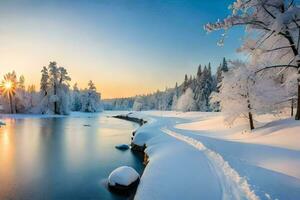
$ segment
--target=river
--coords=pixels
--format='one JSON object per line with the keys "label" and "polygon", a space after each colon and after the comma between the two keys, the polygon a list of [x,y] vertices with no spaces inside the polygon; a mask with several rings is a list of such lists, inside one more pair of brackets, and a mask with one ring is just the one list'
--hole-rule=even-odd
{"label": "river", "polygon": [[111,171],[119,166],[126,165],[133,167],[141,174],[143,167],[140,158],[129,150],[125,151],[116,150],[115,145],[123,143],[130,143],[131,132],[139,126],[134,123],[110,117],[111,115],[119,113],[105,112],[97,114],[89,114],[75,113],[66,117],[42,118],[34,115],[30,116],[12,117],[2,116],[1,120],[5,122],[6,126],[0,127],[0,200],[5,199],[16,200],[20,199],[31,200],[48,200],[105,199],[126,199],[127,197],[119,196],[108,191],[105,186],[106,179]]}

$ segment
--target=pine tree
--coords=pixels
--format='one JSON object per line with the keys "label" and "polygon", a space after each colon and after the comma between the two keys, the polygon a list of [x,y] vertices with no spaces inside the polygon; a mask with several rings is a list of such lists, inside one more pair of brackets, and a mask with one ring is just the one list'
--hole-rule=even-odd
{"label": "pine tree", "polygon": [[97,90],[95,84],[90,80],[88,83],[88,88],[83,91],[81,96],[81,100],[82,104],[81,111],[86,112],[95,112],[99,111],[100,107],[101,94],[97,92]]}
{"label": "pine tree", "polygon": [[94,83],[93,83],[91,79],[88,83],[88,89],[92,91],[96,91],[96,87]]}
{"label": "pine tree", "polygon": [[200,94],[202,89],[201,82],[202,72],[202,68],[201,63],[198,67],[196,79],[195,84],[195,91],[194,93],[195,97],[194,95],[195,102],[197,109],[198,111],[199,109],[200,102],[198,101],[201,101]]}
{"label": "pine tree", "polygon": [[40,83],[40,90],[43,95],[43,96],[47,96],[49,87],[49,77],[48,68],[44,66],[42,70],[41,69],[42,77]]}
{"label": "pine tree", "polygon": [[222,70],[223,72],[227,72],[228,70],[228,65],[226,60],[224,56],[222,66]]}
{"label": "pine tree", "polygon": [[75,83],[73,87],[72,94],[71,92],[72,97],[71,99],[72,101],[71,106],[72,104],[71,108],[72,106],[72,111],[80,111],[82,106],[80,95],[81,95],[77,83]]}
{"label": "pine tree", "polygon": [[211,110],[209,102],[209,97],[213,90],[213,81],[211,73],[211,66],[209,62],[208,67],[205,66],[200,78],[199,87],[197,91],[198,95],[196,99],[196,103],[198,107],[198,110],[203,111],[209,111]]}
{"label": "pine tree", "polygon": [[185,92],[189,86],[189,82],[187,74],[185,74],[185,78],[184,79],[182,93],[186,93]]}
{"label": "pine tree", "polygon": [[174,95],[173,96],[171,109],[174,110],[176,110],[177,103],[179,96],[179,92],[178,83],[176,82],[174,90]]}
{"label": "pine tree", "polygon": [[71,81],[71,79],[68,74],[67,70],[63,67],[59,67],[58,70],[59,78],[59,82],[60,84],[64,84],[68,85],[68,81]]}
{"label": "pine tree", "polygon": [[19,80],[17,84],[15,99],[15,109],[16,113],[24,113],[26,109],[28,109],[29,104],[29,100],[25,90],[25,77],[22,75],[21,75],[18,80]]}
{"label": "pine tree", "polygon": [[51,88],[51,92],[50,101],[53,102],[54,106],[54,114],[68,114],[69,112],[69,86],[68,81],[72,80],[71,79],[68,75],[67,71],[66,69],[62,67],[58,67],[56,62],[50,62],[49,66],[48,67],[49,77],[49,81]]}
{"label": "pine tree", "polygon": [[59,80],[59,71],[56,62],[50,62],[49,67],[48,65],[49,72],[50,82],[53,92],[52,100],[50,100],[54,102],[54,114],[59,114],[58,107],[58,103],[57,92]]}
{"label": "pine tree", "polygon": [[22,74],[19,78],[18,87],[20,89],[25,90],[25,78]]}

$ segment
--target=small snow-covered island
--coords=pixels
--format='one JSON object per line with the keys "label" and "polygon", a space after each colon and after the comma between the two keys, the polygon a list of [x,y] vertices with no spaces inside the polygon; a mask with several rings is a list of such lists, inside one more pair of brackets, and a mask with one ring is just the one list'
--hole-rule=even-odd
{"label": "small snow-covered island", "polygon": [[142,200],[300,200],[300,0],[290,0],[168,1],[143,1],[99,0],[58,1],[11,0],[0,1],[0,200],[83,200],[90,199],[125,200],[129,199]]}

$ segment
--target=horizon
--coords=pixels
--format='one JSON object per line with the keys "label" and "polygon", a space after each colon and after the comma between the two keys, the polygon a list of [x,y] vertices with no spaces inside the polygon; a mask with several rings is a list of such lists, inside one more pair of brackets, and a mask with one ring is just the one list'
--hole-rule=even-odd
{"label": "horizon", "polygon": [[51,61],[56,61],[59,66],[65,67],[72,78],[70,86],[77,82],[80,88],[85,88],[89,80],[93,81],[104,99],[132,97],[138,95],[153,93],[158,90],[163,90],[167,87],[173,87],[176,82],[181,83],[185,74],[195,74],[199,64],[204,65],[211,61],[213,73],[224,57],[230,60],[243,57],[235,52],[241,42],[236,38],[243,38],[244,32],[240,29],[231,30],[226,38],[225,45],[221,47],[217,46],[217,42],[221,35],[221,32],[207,34],[202,27],[206,23],[227,16],[231,11],[223,9],[233,1],[212,2],[182,1],[110,1],[77,1],[70,3],[66,1],[53,1],[49,2],[12,0],[8,2],[0,2],[0,22],[2,26],[0,30],[0,78],[6,73],[15,70],[18,76],[25,75],[26,85],[34,84],[38,89],[40,78],[40,70]]}

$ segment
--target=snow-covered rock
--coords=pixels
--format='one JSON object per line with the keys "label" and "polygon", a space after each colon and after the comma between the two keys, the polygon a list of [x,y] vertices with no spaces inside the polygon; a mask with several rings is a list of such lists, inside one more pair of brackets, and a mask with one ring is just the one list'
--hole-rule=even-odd
{"label": "snow-covered rock", "polygon": [[137,171],[131,167],[125,166],[121,166],[110,173],[108,180],[109,187],[116,189],[120,189],[121,190],[126,189],[130,189],[138,184],[140,177]]}
{"label": "snow-covered rock", "polygon": [[128,150],[130,148],[129,145],[125,144],[121,144],[117,145],[114,147],[120,150]]}

